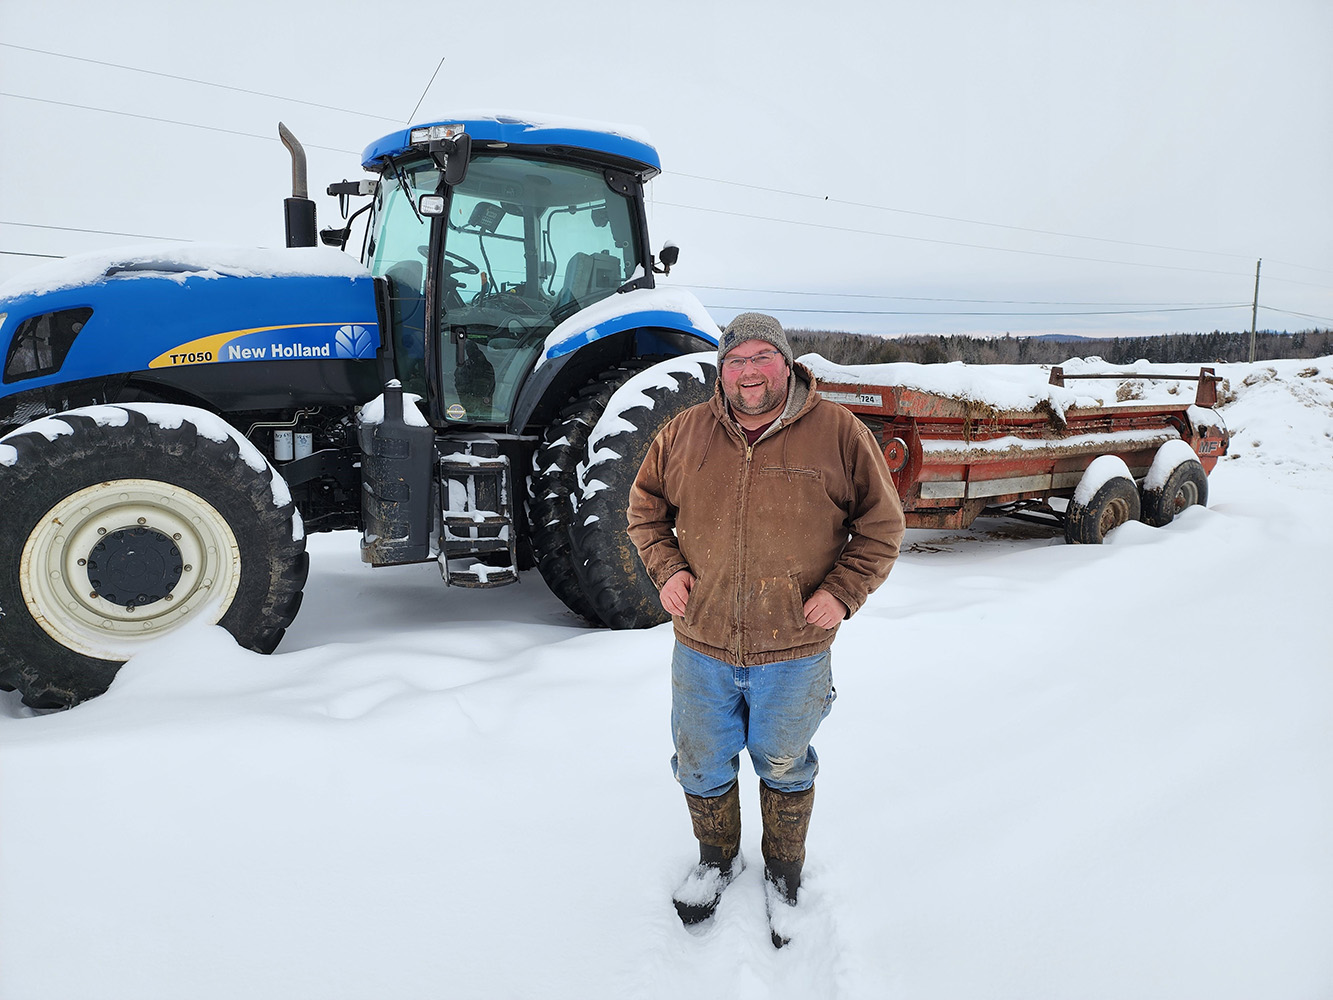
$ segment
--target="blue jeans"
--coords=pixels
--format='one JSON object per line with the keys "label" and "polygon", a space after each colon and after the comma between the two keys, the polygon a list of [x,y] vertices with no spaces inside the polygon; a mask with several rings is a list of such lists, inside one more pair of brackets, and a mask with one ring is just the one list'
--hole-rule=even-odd
{"label": "blue jeans", "polygon": [[723,794],[737,780],[740,750],[748,748],[755,772],[769,787],[782,792],[799,792],[810,788],[818,771],[818,757],[810,743],[820,723],[830,712],[836,693],[832,684],[830,651],[802,658],[749,667],[737,667],[676,643],[672,663],[672,727],[675,751],[671,764],[677,779],[687,793],[707,798]]}

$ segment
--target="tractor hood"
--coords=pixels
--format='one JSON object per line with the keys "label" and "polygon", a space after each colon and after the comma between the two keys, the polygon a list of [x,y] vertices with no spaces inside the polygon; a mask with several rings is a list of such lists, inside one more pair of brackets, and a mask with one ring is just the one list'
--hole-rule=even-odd
{"label": "tractor hood", "polygon": [[99,251],[69,257],[53,263],[34,267],[0,285],[0,301],[136,277],[165,277],[180,281],[191,276],[206,278],[239,277],[322,276],[360,277],[368,274],[363,266],[345,253],[326,247],[281,249],[270,249],[201,244],[158,243]]}
{"label": "tractor hood", "polygon": [[355,260],[331,248],[262,249],[170,244],[82,255],[34,269],[0,286],[0,347],[4,361],[0,397],[46,385],[124,373],[187,369],[246,360],[372,359],[380,342],[372,275]]}

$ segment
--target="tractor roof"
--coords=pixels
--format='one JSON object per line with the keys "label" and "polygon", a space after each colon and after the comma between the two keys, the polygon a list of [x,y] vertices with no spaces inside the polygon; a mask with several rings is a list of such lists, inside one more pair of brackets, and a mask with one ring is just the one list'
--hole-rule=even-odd
{"label": "tractor roof", "polygon": [[660,172],[660,161],[656,150],[644,136],[624,127],[572,120],[554,120],[498,114],[469,114],[458,117],[426,121],[384,136],[366,147],[362,155],[364,169],[377,171],[383,168],[383,158],[397,156],[417,146],[424,149],[424,144],[412,142],[412,132],[432,125],[461,124],[472,139],[474,152],[488,148],[520,148],[559,151],[578,150],[598,154],[620,161],[647,179]]}

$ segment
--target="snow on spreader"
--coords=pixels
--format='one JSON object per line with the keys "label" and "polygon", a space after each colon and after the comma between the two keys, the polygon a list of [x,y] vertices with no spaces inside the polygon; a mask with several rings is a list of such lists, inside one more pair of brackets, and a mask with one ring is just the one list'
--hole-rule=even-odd
{"label": "snow on spreader", "polygon": [[[821,395],[855,411],[879,438],[911,527],[964,529],[984,512],[1063,524],[1068,542],[1099,543],[1112,528],[1132,519],[1163,526],[1188,505],[1207,503],[1207,474],[1227,451],[1228,433],[1215,410],[1218,378],[1210,367],[1194,375],[1140,375],[1118,372],[1066,375],[1061,367],[1052,368],[1047,385],[1036,383],[1037,367],[896,364],[846,367],[809,355],[801,359],[817,374]],[[1105,400],[1108,379],[1168,382],[1170,389],[1153,399],[1115,399],[1117,384],[1110,382],[1111,401]],[[1064,385],[1072,379],[1099,380],[1096,394]],[[1198,382],[1192,403],[1178,396],[1180,382]]]}

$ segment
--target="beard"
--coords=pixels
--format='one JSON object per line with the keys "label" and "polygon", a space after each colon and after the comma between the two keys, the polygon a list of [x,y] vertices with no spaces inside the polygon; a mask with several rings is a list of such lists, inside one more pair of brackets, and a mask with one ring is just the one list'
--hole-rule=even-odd
{"label": "beard", "polygon": [[787,380],[785,376],[778,381],[765,379],[763,393],[758,396],[751,395],[748,402],[738,383],[729,387],[724,384],[724,394],[734,411],[753,416],[763,415],[782,406],[787,397]]}

